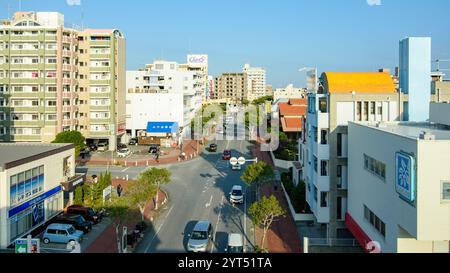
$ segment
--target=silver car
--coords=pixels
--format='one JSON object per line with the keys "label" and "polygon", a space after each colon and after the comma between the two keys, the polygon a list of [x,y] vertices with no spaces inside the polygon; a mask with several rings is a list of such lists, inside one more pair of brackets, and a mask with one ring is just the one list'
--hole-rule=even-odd
{"label": "silver car", "polygon": [[187,246],[187,250],[191,252],[207,252],[210,244],[213,240],[213,229],[212,224],[208,221],[199,221],[195,226],[192,232],[189,236],[189,240]]}
{"label": "silver car", "polygon": [[233,186],[232,190],[230,193],[230,203],[233,204],[243,204],[244,202],[244,192],[242,186],[235,185],[237,186]]}

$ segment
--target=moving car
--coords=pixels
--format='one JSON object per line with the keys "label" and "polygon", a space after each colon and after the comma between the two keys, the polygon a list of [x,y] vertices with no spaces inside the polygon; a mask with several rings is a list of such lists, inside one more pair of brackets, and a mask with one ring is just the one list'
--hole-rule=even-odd
{"label": "moving car", "polygon": [[134,145],[135,146],[139,145],[138,144],[138,139],[136,138],[131,138],[130,142],[129,140],[129,145],[132,146]]}
{"label": "moving car", "polygon": [[117,146],[117,148],[118,150],[127,148],[127,145],[122,143],[119,143]]}
{"label": "moving car", "polygon": [[106,143],[99,143],[97,146],[97,151],[107,151],[108,149],[108,144]]}
{"label": "moving car", "polygon": [[96,224],[100,222],[101,222],[102,218],[95,210],[89,207],[85,207],[80,205],[74,205],[69,207],[68,207],[65,212],[67,214],[74,214],[83,216],[83,218]]}
{"label": "moving car", "polygon": [[238,164],[232,165],[232,170],[235,170],[240,171],[242,168],[241,164],[237,163]]}
{"label": "moving car", "polygon": [[218,146],[217,144],[210,144],[209,149],[210,152],[217,152]]}
{"label": "moving car", "polygon": [[83,232],[76,230],[72,225],[68,224],[59,224],[55,223],[48,226],[45,231],[43,235],[43,241],[45,244],[54,243],[62,243],[66,244],[73,241],[80,243],[83,237]]}
{"label": "moving car", "polygon": [[231,150],[225,150],[223,153],[222,159],[225,160],[230,160],[232,156]]}
{"label": "moving car", "polygon": [[132,153],[131,152],[128,148],[121,148],[123,149],[119,149],[117,152],[117,156],[120,158],[123,158],[128,156]]}
{"label": "moving car", "polygon": [[195,252],[207,252],[208,248],[210,244],[213,240],[213,229],[212,224],[208,221],[198,221],[195,226],[192,232],[189,236],[189,240],[187,246],[188,251]]}
{"label": "moving car", "polygon": [[244,203],[244,193],[242,187],[243,186],[241,186],[235,185],[237,186],[233,186],[232,190],[230,193],[230,203],[235,204],[240,204]]}
{"label": "moving car", "polygon": [[152,154],[156,154],[159,149],[159,145],[155,144],[151,144],[149,148],[149,153]]}
{"label": "moving car", "polygon": [[91,143],[89,144],[88,145],[88,146],[91,152],[92,151],[97,151],[98,148],[96,144],[95,143]]}
{"label": "moving car", "polygon": [[226,252],[231,253],[245,253],[243,241],[243,236],[240,234],[233,233],[228,235],[228,242],[227,247],[225,250]]}
{"label": "moving car", "polygon": [[51,223],[65,224],[69,224],[74,226],[74,228],[81,231],[85,234],[92,230],[92,222],[88,221],[85,220],[82,215],[68,214],[64,214],[58,216],[51,220]]}

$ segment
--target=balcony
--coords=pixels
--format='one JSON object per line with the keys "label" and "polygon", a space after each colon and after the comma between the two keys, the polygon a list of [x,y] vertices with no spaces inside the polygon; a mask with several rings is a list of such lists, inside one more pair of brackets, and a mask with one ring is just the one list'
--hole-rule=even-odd
{"label": "balcony", "polygon": [[63,78],[62,83],[64,84],[62,85],[67,85],[74,86],[78,85],[78,81],[76,79],[68,78]]}
{"label": "balcony", "polygon": [[71,58],[75,58],[77,55],[77,53],[72,51],[67,50],[63,50],[62,53],[62,57]]}
{"label": "balcony", "polygon": [[78,125],[78,120],[76,119],[65,119],[64,121],[63,119],[62,126],[65,127],[72,127]]}

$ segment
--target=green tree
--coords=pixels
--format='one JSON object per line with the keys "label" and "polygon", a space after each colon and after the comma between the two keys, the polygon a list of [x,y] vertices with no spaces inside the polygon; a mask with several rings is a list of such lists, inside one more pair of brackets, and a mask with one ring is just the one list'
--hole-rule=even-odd
{"label": "green tree", "polygon": [[67,131],[58,134],[55,139],[52,143],[70,143],[74,144],[75,150],[75,155],[77,158],[80,154],[81,150],[85,148],[85,139],[81,133],[77,131]]}
{"label": "green tree", "polygon": [[144,217],[145,208],[149,202],[153,199],[157,192],[156,186],[150,180],[146,179],[138,179],[140,180],[129,182],[127,189],[127,198],[129,199],[132,206],[136,206],[139,210],[141,214],[141,220],[144,221]]}
{"label": "green tree", "polygon": [[171,180],[171,173],[166,169],[165,169],[152,168],[141,174],[138,180],[142,182],[143,183],[147,183],[147,181],[152,184],[156,186],[155,205],[155,210],[158,210],[158,198],[160,190],[162,185],[169,183]]}
{"label": "green tree", "polygon": [[256,202],[251,205],[249,209],[249,213],[253,223],[257,226],[261,227],[263,230],[263,236],[261,242],[261,246],[264,250],[267,232],[272,224],[276,219],[276,218],[285,216],[286,212],[281,206],[279,202],[274,195],[273,195],[268,198],[264,196],[260,202]]}
{"label": "green tree", "polygon": [[119,198],[113,198],[111,202],[109,202],[105,208],[108,212],[109,216],[113,219],[113,223],[115,224],[116,228],[116,237],[118,249],[118,253],[122,253],[121,244],[121,234],[122,230],[121,226],[125,225],[130,220],[133,218],[133,212],[130,206],[130,202],[124,197]]}
{"label": "green tree", "polygon": [[73,201],[75,205],[82,205],[83,203],[83,188],[81,187],[77,187],[75,190],[74,197],[74,201]]}
{"label": "green tree", "polygon": [[275,175],[274,172],[273,167],[262,161],[258,161],[257,163],[254,163],[248,166],[245,171],[241,178],[248,186],[256,188],[257,196],[258,195],[260,187],[263,184],[271,183],[274,179]]}
{"label": "green tree", "polygon": [[287,134],[283,132],[280,132],[279,137],[280,142],[288,142],[289,140]]}

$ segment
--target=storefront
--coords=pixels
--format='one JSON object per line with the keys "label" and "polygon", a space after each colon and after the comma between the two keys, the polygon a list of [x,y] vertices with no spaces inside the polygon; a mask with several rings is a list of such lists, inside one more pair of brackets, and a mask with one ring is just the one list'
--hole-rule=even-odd
{"label": "storefront", "polygon": [[86,181],[86,174],[79,174],[65,182],[61,183],[64,193],[64,207],[67,207],[73,204],[73,203],[75,192],[77,188],[82,186]]}

